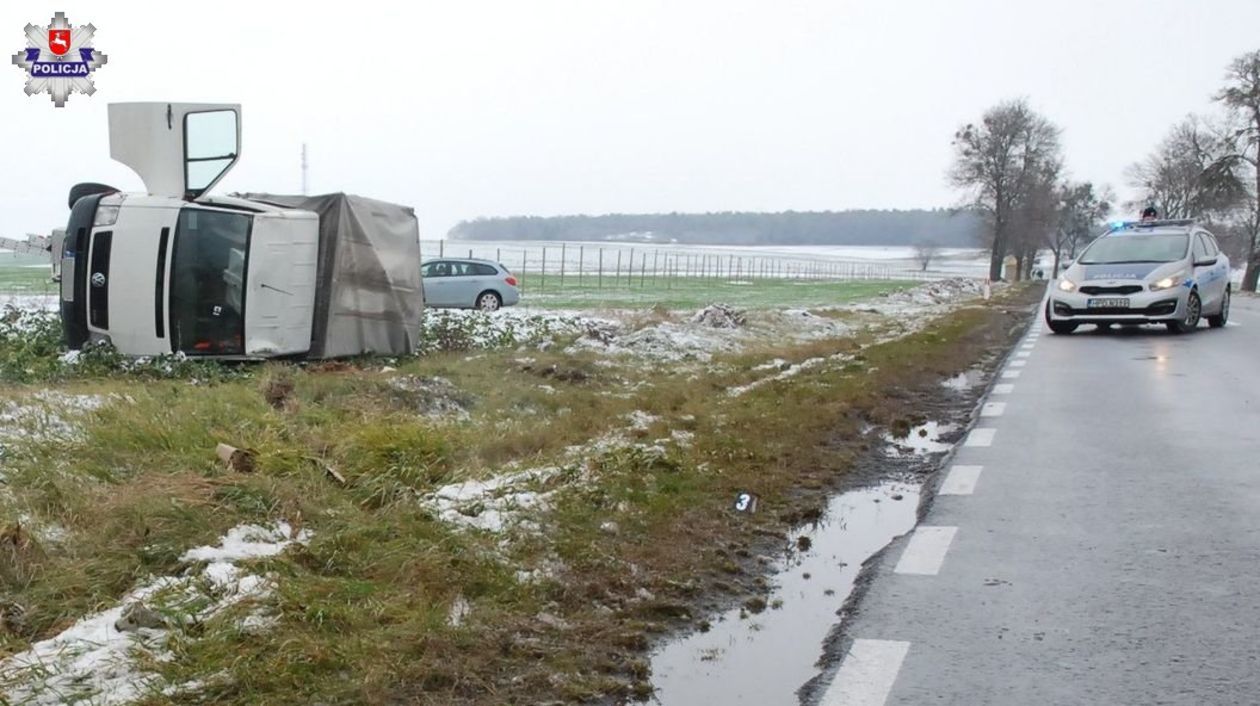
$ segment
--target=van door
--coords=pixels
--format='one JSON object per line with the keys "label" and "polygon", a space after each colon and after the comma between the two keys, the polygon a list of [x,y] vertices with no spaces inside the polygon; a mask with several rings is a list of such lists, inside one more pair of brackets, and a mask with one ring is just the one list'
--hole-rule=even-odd
{"label": "van door", "polygon": [[209,192],[240,159],[240,106],[235,104],[151,103],[115,103],[108,106],[111,157],[133,169],[140,177],[151,195],[193,200]]}
{"label": "van door", "polygon": [[255,213],[250,239],[245,310],[246,356],[263,356],[301,354],[309,351],[311,344],[318,252],[319,218],[314,212],[297,210]]}
{"label": "van door", "polygon": [[248,286],[247,265],[253,216],[247,213],[187,206],[180,210],[170,257],[169,334],[171,351],[192,355],[245,356],[245,293]]}

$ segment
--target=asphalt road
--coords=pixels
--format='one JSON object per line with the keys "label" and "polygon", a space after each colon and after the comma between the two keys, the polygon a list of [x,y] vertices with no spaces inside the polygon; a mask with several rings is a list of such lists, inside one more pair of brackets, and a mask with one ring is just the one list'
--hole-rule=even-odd
{"label": "asphalt road", "polygon": [[826,706],[896,704],[1260,704],[1260,299],[1235,298],[1232,326],[1181,336],[1169,335],[1160,327],[1101,334],[1088,327],[1071,336],[1054,336],[1040,324],[1011,355],[988,406],[942,478],[942,488],[916,531],[894,543],[877,562],[868,588],[843,628],[840,668],[818,701]]}

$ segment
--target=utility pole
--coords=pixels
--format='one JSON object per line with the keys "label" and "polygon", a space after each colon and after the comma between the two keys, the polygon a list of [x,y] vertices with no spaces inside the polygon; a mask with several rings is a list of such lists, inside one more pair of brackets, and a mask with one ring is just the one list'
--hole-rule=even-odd
{"label": "utility pole", "polygon": [[307,147],[306,143],[302,143],[301,154],[301,192],[303,196],[308,195],[308,170]]}

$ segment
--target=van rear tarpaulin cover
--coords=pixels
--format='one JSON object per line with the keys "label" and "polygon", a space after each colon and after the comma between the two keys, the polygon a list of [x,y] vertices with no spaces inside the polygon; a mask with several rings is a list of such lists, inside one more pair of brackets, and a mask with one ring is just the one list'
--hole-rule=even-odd
{"label": "van rear tarpaulin cover", "polygon": [[342,193],[312,196],[252,194],[239,194],[243,198],[284,207],[312,211],[319,215],[319,244],[310,358],[333,358],[367,353],[408,354],[417,349],[423,307],[418,224],[413,208]]}

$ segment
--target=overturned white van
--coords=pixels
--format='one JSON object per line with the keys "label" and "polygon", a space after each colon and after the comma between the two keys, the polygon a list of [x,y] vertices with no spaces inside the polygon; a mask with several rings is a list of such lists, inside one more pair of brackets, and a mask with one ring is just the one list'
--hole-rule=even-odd
{"label": "overturned white van", "polygon": [[148,193],[123,193],[101,184],[80,184],[70,191],[70,211],[61,263],[61,312],[66,343],[72,350],[94,341],[109,341],[121,353],[138,356],[176,353],[227,359],[286,357],[330,358],[363,354],[409,354],[417,348],[423,306],[418,227],[412,208],[344,194],[305,197],[259,194],[212,196],[208,192],[238,162],[240,151],[240,106],[217,104],[127,103],[109,105],[111,156],[138,172]]}

